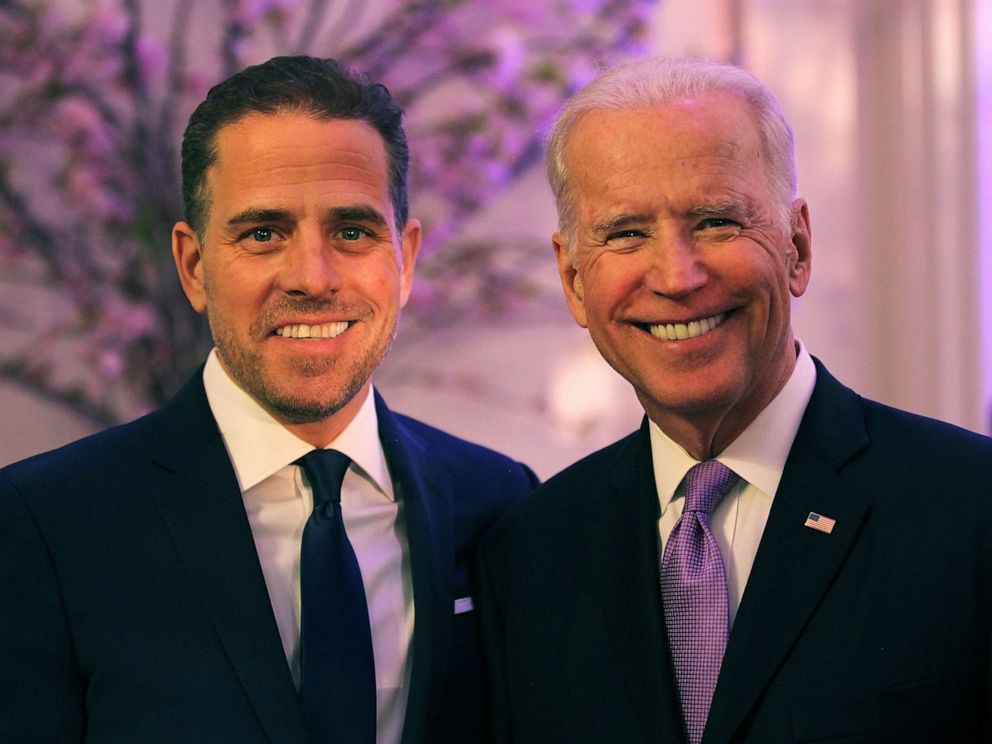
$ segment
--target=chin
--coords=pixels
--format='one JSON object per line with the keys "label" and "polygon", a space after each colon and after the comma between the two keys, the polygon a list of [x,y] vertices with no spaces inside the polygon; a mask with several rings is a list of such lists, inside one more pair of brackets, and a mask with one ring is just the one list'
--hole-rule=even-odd
{"label": "chin", "polygon": [[705,413],[722,409],[729,409],[737,399],[737,391],[723,388],[710,388],[703,390],[695,390],[682,387],[657,390],[648,393],[647,400],[652,401],[654,405],[666,410],[685,414],[698,413]]}
{"label": "chin", "polygon": [[265,406],[279,419],[287,423],[296,424],[303,424],[316,423],[327,419],[339,411],[350,399],[317,400],[298,398],[279,398],[274,400],[270,399]]}

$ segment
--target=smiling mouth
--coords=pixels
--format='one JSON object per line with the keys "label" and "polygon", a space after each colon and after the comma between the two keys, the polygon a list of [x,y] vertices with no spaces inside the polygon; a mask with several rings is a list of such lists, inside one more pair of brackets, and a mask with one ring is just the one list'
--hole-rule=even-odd
{"label": "smiling mouth", "polygon": [[726,317],[726,313],[719,314],[686,323],[648,324],[647,329],[654,336],[660,339],[672,341],[692,339],[706,334],[721,324]]}
{"label": "smiling mouth", "polygon": [[324,339],[335,338],[349,328],[353,321],[341,321],[314,325],[304,324],[291,324],[277,328],[274,333],[285,338],[302,339]]}

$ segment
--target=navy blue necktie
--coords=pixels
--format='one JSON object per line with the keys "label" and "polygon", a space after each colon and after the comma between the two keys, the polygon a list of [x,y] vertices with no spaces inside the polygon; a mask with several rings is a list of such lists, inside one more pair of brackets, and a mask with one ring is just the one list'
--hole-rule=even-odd
{"label": "navy blue necktie", "polygon": [[376,744],[376,691],[373,653],[367,604],[358,562],[345,530],[340,503],[340,487],[351,459],[335,450],[314,450],[299,460],[313,491],[314,507],[303,531],[301,554],[301,673],[300,696],[306,726],[313,744]]}

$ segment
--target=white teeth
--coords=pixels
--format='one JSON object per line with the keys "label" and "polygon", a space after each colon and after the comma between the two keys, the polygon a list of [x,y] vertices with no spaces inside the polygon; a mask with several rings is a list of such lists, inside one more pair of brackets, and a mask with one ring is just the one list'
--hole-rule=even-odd
{"label": "white teeth", "polygon": [[707,333],[715,328],[723,321],[725,314],[721,313],[710,317],[684,323],[648,325],[652,335],[665,340],[678,340],[691,339]]}
{"label": "white teeth", "polygon": [[300,339],[313,338],[319,339],[333,338],[341,334],[349,327],[350,323],[346,321],[334,322],[317,325],[299,324],[293,324],[277,328],[275,334],[288,338]]}

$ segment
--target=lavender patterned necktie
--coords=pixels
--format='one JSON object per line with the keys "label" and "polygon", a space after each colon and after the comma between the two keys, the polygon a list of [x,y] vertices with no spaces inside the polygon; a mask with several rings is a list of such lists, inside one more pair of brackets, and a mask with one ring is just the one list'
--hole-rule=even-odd
{"label": "lavender patterned necktie", "polygon": [[709,459],[691,468],[686,477],[685,503],[682,515],[673,529],[666,544],[661,569],[661,583],[666,625],[685,726],[689,744],[698,744],[702,737],[727,642],[729,619],[727,583],[723,561],[709,523],[709,515],[738,479],[737,475],[723,464]]}

